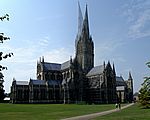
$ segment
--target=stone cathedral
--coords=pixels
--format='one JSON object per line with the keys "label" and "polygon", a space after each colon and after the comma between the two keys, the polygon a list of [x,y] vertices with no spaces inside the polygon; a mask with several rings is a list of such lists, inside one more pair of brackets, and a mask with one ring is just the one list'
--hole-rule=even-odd
{"label": "stone cathedral", "polygon": [[70,57],[70,59],[62,64],[46,62],[44,61],[44,57],[40,58],[37,63],[37,79],[31,79],[28,81],[16,81],[14,78],[11,87],[11,102],[14,103],[62,103],[66,104],[73,103],[83,103],[94,104],[106,103],[127,102],[131,102],[133,99],[133,80],[130,72],[129,74],[129,78],[126,82],[122,76],[118,77],[116,75],[114,63],[112,66],[109,61],[106,64],[105,62],[101,65],[94,67],[94,43],[89,31],[88,10],[86,5],[85,14],[83,18],[79,4],[78,23],[78,32],[75,41],[75,58]]}

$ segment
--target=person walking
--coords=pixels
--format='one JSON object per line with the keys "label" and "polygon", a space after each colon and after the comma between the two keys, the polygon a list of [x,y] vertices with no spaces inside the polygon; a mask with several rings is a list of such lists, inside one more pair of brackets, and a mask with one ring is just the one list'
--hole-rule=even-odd
{"label": "person walking", "polygon": [[116,110],[118,107],[118,103],[115,104]]}
{"label": "person walking", "polygon": [[121,103],[118,104],[119,109],[121,109]]}

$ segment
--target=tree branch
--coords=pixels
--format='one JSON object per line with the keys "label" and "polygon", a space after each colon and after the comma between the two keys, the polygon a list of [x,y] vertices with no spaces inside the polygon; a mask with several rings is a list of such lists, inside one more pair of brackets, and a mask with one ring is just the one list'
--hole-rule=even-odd
{"label": "tree branch", "polygon": [[0,19],[2,22],[5,18],[6,19],[9,21],[9,15],[7,14],[3,15],[5,16],[0,17]]}

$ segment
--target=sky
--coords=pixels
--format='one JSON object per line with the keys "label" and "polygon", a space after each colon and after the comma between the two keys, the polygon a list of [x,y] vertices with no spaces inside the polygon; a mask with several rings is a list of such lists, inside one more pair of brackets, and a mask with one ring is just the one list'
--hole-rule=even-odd
{"label": "sky", "polygon": [[[3,66],[7,66],[8,70],[2,71],[5,77],[4,88],[6,93],[10,92],[10,88],[14,77],[17,81],[29,81],[29,78],[36,79],[36,68],[37,60],[42,56],[44,56],[46,62],[58,63],[62,63],[68,60],[72,55],[74,58],[75,50],[75,39],[77,34],[78,22],[78,0],[0,0],[0,17],[7,13],[10,17],[10,21],[6,21],[0,22],[0,32],[4,32],[7,37],[8,35],[11,39],[10,41],[6,41],[2,44],[0,44],[0,51],[3,51],[5,53],[13,52],[14,56],[5,60],[0,61]],[[103,64],[103,61],[109,61],[115,64],[116,72],[118,76],[123,76],[124,80],[128,79],[128,74],[130,70],[134,81],[134,92],[137,92],[140,88],[143,81],[143,77],[149,76],[149,70],[147,66],[146,67],[146,62],[150,61],[150,54],[147,52],[150,51],[150,0],[79,0],[82,12],[84,15],[86,3],[88,5],[89,23],[90,29],[90,33],[92,36],[94,42],[95,66]]]}

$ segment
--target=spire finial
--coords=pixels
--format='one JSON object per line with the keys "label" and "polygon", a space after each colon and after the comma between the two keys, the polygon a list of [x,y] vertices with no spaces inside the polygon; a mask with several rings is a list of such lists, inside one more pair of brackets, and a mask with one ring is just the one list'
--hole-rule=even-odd
{"label": "spire finial", "polygon": [[113,61],[113,73],[116,74],[115,70],[115,66]]}
{"label": "spire finial", "polygon": [[82,11],[81,10],[79,0],[78,2],[78,31],[75,42],[75,46],[77,47],[77,44],[79,40],[79,38],[81,34],[83,24],[83,20]]}
{"label": "spire finial", "polygon": [[39,61],[41,64],[41,58],[40,56]]}
{"label": "spire finial", "polygon": [[83,22],[83,26],[82,31],[86,32],[86,33],[89,38],[89,29],[88,16],[88,12],[87,5],[86,3],[86,7],[85,16]]}
{"label": "spire finial", "polygon": [[44,56],[42,56],[42,63],[44,63]]}
{"label": "spire finial", "polygon": [[15,77],[13,77],[13,81],[16,81]]}
{"label": "spire finial", "polygon": [[131,72],[129,70],[129,80],[132,80]]}
{"label": "spire finial", "polygon": [[105,60],[103,63],[104,68],[105,70]]}
{"label": "spire finial", "polygon": [[83,18],[81,9],[79,1],[78,2],[78,34],[81,34],[82,26],[83,22]]}
{"label": "spire finial", "polygon": [[70,63],[72,63],[72,56],[70,56]]}

